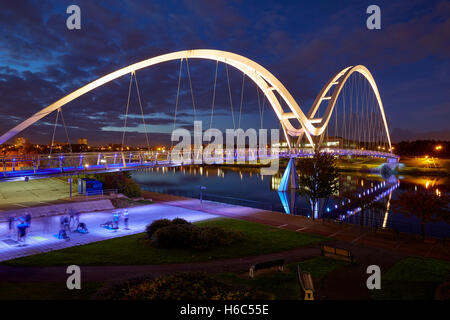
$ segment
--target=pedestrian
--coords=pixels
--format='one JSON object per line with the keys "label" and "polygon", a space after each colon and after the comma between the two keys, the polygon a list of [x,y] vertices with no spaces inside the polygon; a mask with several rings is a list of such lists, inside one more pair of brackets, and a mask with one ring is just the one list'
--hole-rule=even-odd
{"label": "pedestrian", "polygon": [[60,217],[60,228],[64,228],[64,225],[65,217],[66,216],[62,215]]}
{"label": "pedestrian", "polygon": [[31,225],[31,214],[27,211],[25,215],[25,223],[27,224],[30,229]]}
{"label": "pedestrian", "polygon": [[75,214],[75,221],[77,226],[77,228],[80,223],[80,212],[76,211]]}
{"label": "pedestrian", "polygon": [[128,225],[129,216],[128,209],[125,209],[123,213],[124,220],[125,230],[129,230]]}
{"label": "pedestrian", "polygon": [[21,218],[20,221],[21,222],[17,225],[18,239],[17,241],[19,242],[23,242],[24,246],[25,245],[26,239],[26,235],[27,229],[29,225]]}
{"label": "pedestrian", "polygon": [[73,207],[72,206],[69,210],[69,216],[70,216],[69,220],[69,224],[73,224],[71,223],[75,224],[75,211]]}
{"label": "pedestrian", "polygon": [[112,227],[116,230],[119,229],[119,222],[120,216],[118,212],[115,212],[113,215],[113,219],[114,227]]}
{"label": "pedestrian", "polygon": [[12,236],[10,235],[14,232],[15,226],[16,216],[15,214],[11,214],[8,218],[9,237],[10,236]]}
{"label": "pedestrian", "polygon": [[63,226],[65,230],[68,229],[66,230],[71,231],[70,224],[69,216],[64,216],[64,219]]}

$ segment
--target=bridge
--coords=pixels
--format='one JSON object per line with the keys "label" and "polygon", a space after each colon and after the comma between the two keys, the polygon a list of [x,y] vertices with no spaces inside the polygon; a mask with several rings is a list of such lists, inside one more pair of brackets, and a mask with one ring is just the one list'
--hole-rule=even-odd
{"label": "bridge", "polygon": [[[355,156],[384,158],[389,162],[398,162],[398,157],[393,153],[388,125],[379,91],[373,76],[367,68],[361,65],[347,67],[335,74],[324,86],[317,96],[308,112],[304,113],[296,101],[282,83],[271,73],[259,64],[243,56],[224,51],[203,49],[174,52],[154,57],[128,66],[106,75],[74,91],[41,110],[0,136],[0,145],[5,143],[28,127],[56,111],[56,123],[60,114],[65,128],[62,110],[64,105],[97,88],[126,75],[130,75],[130,81],[121,152],[72,153],[39,155],[8,155],[0,157],[0,181],[48,177],[54,175],[71,175],[75,174],[127,170],[145,167],[184,165],[246,160],[264,160],[310,156],[317,146],[324,152],[328,152],[338,156]],[[250,79],[272,108],[281,126],[288,148],[245,149],[244,153],[235,150],[215,151],[210,159],[195,156],[196,152],[186,160],[172,160],[169,154],[149,151],[125,152],[123,147],[131,88],[134,79],[141,109],[144,128],[146,128],[144,115],[137,82],[136,71],[169,61],[179,60],[180,64],[175,113],[176,118],[182,68],[185,61],[188,74],[193,106],[195,111],[195,104],[188,63],[192,59],[204,59],[216,61],[216,68],[211,118],[212,123],[217,76],[217,67],[219,62],[235,68],[243,73],[242,98],[245,78]],[[233,123],[234,118],[228,74],[226,68]],[[149,140],[145,129],[147,144]]]}

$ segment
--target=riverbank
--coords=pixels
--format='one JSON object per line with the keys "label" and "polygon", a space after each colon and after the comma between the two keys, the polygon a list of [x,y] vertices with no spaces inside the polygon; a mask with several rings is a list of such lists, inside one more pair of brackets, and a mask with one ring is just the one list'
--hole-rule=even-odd
{"label": "riverbank", "polygon": [[190,198],[148,191],[143,191],[144,198],[151,198],[156,203],[163,203],[171,206],[180,207],[192,210],[196,210],[215,215],[250,221],[295,231],[300,232],[323,236],[333,239],[343,241],[344,246],[350,248],[361,245],[392,250],[394,252],[425,257],[431,257],[444,260],[450,260],[450,247],[447,242],[434,238],[427,238],[423,242],[419,235],[400,233],[397,237],[388,232],[377,232],[371,228],[354,225],[337,223],[332,221],[314,220],[301,216],[290,215],[283,213],[208,201],[201,202],[197,199]]}

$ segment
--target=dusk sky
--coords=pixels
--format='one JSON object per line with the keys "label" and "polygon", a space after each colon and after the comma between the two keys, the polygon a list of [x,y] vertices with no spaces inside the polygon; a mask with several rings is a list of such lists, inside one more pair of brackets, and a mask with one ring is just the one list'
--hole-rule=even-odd
{"label": "dusk sky", "polygon": [[[241,1],[216,0],[198,1],[111,1],[34,1],[17,0],[2,2],[0,13],[0,135],[36,112],[87,83],[125,66],[160,54],[189,49],[219,49],[243,55],[264,66],[283,83],[306,113],[322,87],[335,73],[348,66],[362,64],[372,72],[381,93],[393,140],[434,138],[450,140],[449,120],[450,116],[450,2],[425,0],[397,1]],[[63,114],[72,142],[81,137],[87,137],[90,143],[120,142],[128,91],[129,76],[125,76],[93,91],[64,106]],[[144,107],[145,117],[153,144],[159,142],[161,133],[168,133],[172,130],[178,79],[179,61],[173,61],[136,72]],[[215,61],[189,61],[198,115],[209,124],[215,67]],[[230,107],[225,67],[219,65],[214,126],[231,126]],[[20,134],[37,143],[50,143],[56,113],[52,113]],[[176,126],[190,126],[193,118],[188,78],[184,68]],[[254,85],[245,82],[243,121],[248,125],[259,126],[260,118]],[[131,98],[128,141],[144,141],[137,98],[135,93]],[[366,7],[376,3],[381,9],[381,30],[367,30],[366,25]],[[81,9],[81,30],[68,30],[66,26],[66,7],[76,3]],[[242,74],[229,68],[235,110],[239,109]],[[265,112],[265,127],[279,127],[274,113],[269,107]],[[58,127],[56,140],[65,140],[64,128]]]}

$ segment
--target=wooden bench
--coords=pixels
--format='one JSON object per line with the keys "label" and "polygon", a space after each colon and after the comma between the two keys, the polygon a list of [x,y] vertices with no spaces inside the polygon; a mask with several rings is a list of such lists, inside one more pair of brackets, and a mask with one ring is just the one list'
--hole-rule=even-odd
{"label": "wooden bench", "polygon": [[249,270],[249,276],[250,278],[254,278],[254,273],[259,270],[264,269],[268,269],[274,267],[278,267],[279,271],[284,271],[284,259],[277,259],[279,260],[265,261],[267,262],[258,263],[254,265],[251,266]]}
{"label": "wooden bench", "polygon": [[321,255],[324,256],[340,260],[347,261],[353,263],[355,262],[354,258],[352,254],[349,250],[339,248],[327,245],[321,245]]}
{"label": "wooden bench", "polygon": [[312,277],[310,273],[301,271],[300,265],[298,265],[297,268],[297,278],[301,291],[303,299],[304,300],[314,300],[314,285]]}

